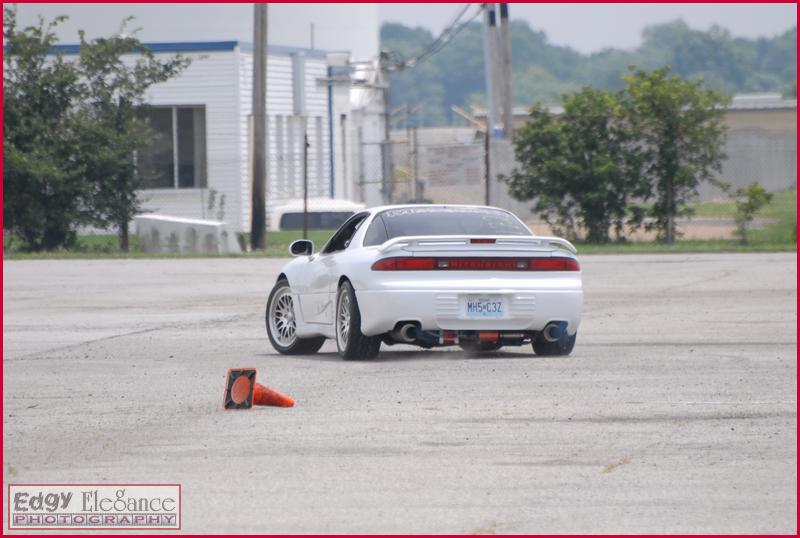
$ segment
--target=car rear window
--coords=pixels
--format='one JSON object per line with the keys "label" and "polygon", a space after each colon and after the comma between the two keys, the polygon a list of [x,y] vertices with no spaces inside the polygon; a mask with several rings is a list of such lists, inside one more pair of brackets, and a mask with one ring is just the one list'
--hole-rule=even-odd
{"label": "car rear window", "polygon": [[365,235],[364,246],[380,244],[389,239],[404,236],[471,235],[512,235],[527,236],[532,235],[529,229],[507,212],[488,208],[464,208],[420,207],[418,208],[402,208],[386,210],[376,215]]}

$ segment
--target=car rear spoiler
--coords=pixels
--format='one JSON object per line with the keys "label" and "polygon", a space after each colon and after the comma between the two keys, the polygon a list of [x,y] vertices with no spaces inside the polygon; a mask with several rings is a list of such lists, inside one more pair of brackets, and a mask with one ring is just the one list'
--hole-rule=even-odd
{"label": "car rear spoiler", "polygon": [[[386,252],[394,250],[427,251],[447,250],[462,251],[517,251],[521,252],[532,251],[552,251],[553,247],[577,254],[577,250],[573,244],[563,238],[539,236],[493,236],[454,235],[450,236],[410,236],[398,237],[388,240],[378,247],[379,252]],[[472,240],[493,240],[493,242],[472,242]]]}

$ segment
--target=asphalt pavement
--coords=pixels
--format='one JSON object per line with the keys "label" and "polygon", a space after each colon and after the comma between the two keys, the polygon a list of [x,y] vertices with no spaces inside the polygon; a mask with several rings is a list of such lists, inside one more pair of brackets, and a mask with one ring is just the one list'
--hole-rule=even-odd
{"label": "asphalt pavement", "polygon": [[[264,301],[284,260],[247,258],[207,259],[11,261],[3,262],[4,483],[182,483],[184,530],[190,532],[349,533],[557,533],[572,532],[677,533],[796,533],[797,480],[796,253],[609,256],[582,256],[585,297],[584,319],[573,354],[566,358],[536,358],[530,348],[508,348],[479,357],[466,356],[459,348],[426,351],[404,346],[384,347],[377,361],[347,362],[340,360],[331,341],[313,356],[285,357],[272,351],[264,331]],[[221,406],[226,371],[239,366],[258,367],[260,381],[297,399],[295,408],[223,412]]]}

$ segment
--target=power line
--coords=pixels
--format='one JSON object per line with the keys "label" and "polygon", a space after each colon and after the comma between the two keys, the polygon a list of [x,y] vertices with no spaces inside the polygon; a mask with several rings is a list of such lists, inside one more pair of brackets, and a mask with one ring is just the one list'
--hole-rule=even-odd
{"label": "power line", "polygon": [[446,45],[466,27],[468,23],[475,19],[481,12],[480,8],[468,19],[460,23],[461,19],[472,4],[466,4],[462,10],[434,42],[429,46],[428,50],[417,56],[407,63],[407,67],[413,67],[426,60],[443,49]]}
{"label": "power line", "polygon": [[469,8],[471,4],[465,4],[461,10],[457,14],[445,28],[439,36],[428,46],[427,50],[411,60],[408,65],[412,66],[428,57],[449,41],[448,34],[451,33]]}
{"label": "power line", "polygon": [[398,58],[399,54],[393,51],[388,53],[392,62],[388,67],[388,71],[399,71],[414,67],[439,52],[471,22],[481,13],[480,7],[472,16],[463,21],[461,20],[469,9],[474,4],[468,3],[463,6],[448,25],[433,42],[430,43],[423,52],[408,60]]}

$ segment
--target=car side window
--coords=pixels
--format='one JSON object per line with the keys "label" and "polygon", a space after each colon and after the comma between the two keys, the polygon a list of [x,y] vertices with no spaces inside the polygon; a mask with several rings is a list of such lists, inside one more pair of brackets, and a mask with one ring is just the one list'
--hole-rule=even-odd
{"label": "car side window", "polygon": [[381,216],[377,215],[371,223],[365,234],[363,244],[365,246],[370,246],[379,245],[388,240],[388,236],[385,224]]}
{"label": "car side window", "polygon": [[357,214],[343,224],[339,230],[332,237],[322,252],[327,254],[332,253],[346,249],[348,247],[353,236],[368,215],[368,213],[361,214]]}

